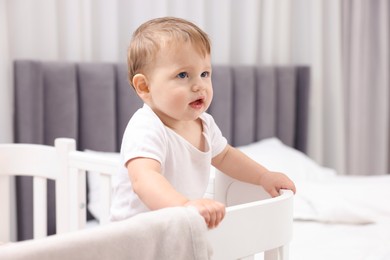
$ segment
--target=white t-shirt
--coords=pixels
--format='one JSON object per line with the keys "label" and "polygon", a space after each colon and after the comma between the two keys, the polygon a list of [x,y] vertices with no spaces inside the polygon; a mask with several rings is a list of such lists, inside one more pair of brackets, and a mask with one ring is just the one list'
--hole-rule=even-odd
{"label": "white t-shirt", "polygon": [[132,190],[131,184],[125,164],[128,160],[139,157],[151,158],[157,160],[161,165],[161,173],[171,184],[176,190],[185,196],[190,199],[202,198],[206,191],[209,180],[210,167],[212,158],[221,153],[227,144],[227,140],[223,136],[211,115],[204,113],[200,116],[203,123],[203,132],[206,142],[206,152],[202,152],[196,148],[186,140],[171,129],[165,126],[151,108],[146,104],[134,114],[127,126],[122,140],[121,151],[121,162],[123,166],[113,180],[113,198],[111,210],[111,220],[114,221],[126,219],[139,213],[149,211],[149,210]]}

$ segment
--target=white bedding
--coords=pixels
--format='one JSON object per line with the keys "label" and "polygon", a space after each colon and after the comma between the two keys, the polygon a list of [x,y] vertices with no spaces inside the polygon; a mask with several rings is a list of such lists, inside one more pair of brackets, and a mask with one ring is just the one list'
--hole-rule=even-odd
{"label": "white bedding", "polygon": [[293,260],[348,260],[390,260],[390,221],[383,220],[374,224],[364,225],[328,224],[316,222],[308,222],[294,221],[294,231],[293,240],[290,246],[290,259]]}
{"label": "white bedding", "polygon": [[301,216],[312,217],[311,221],[294,220],[294,234],[290,249],[291,259],[296,260],[314,259],[319,260],[324,259],[359,259],[386,260],[390,259],[390,176],[355,177],[345,177],[337,176],[321,181],[304,181],[297,183],[298,192],[295,198],[295,214],[298,219],[298,208],[306,205],[301,201],[302,197],[309,199],[312,211],[301,212]]}
{"label": "white bedding", "polygon": [[377,176],[356,177],[348,176],[332,176],[325,180],[317,181],[300,181],[296,182],[298,191],[295,197],[295,215],[296,219],[311,220],[328,223],[353,224],[366,224],[375,223],[381,220],[385,220],[390,218],[390,205],[389,201],[390,195],[390,175]]}

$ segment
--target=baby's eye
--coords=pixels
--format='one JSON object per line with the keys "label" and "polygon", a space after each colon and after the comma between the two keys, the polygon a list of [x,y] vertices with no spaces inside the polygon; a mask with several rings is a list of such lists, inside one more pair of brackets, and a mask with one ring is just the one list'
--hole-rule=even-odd
{"label": "baby's eye", "polygon": [[209,77],[210,76],[210,72],[206,71],[202,73],[201,72],[201,77]]}
{"label": "baby's eye", "polygon": [[184,78],[188,77],[188,73],[186,72],[182,72],[178,74],[177,77],[180,78]]}

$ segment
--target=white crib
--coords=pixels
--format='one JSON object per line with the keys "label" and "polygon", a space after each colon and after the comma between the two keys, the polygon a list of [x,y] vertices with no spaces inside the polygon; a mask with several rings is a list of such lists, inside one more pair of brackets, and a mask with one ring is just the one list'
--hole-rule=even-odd
{"label": "white crib", "polygon": [[[266,193],[259,188],[252,185],[240,183],[217,172],[215,179],[215,198],[223,202],[228,206],[225,218],[218,228],[207,231],[207,237],[213,249],[213,259],[242,259],[264,251],[264,259],[288,259],[288,245],[292,238],[293,212],[293,195],[291,191],[283,190],[280,196],[273,198],[265,197]],[[102,155],[76,151],[76,145],[74,139],[60,138],[55,140],[55,148],[41,145],[34,145],[34,151],[29,151],[41,159],[31,160],[31,155],[24,154],[29,161],[18,161],[13,165],[18,169],[21,165],[31,169],[30,165],[45,165],[44,169],[58,174],[50,178],[56,180],[57,210],[57,226],[60,232],[73,231],[83,229],[86,223],[86,191],[85,187],[86,171],[100,172],[101,194],[100,224],[104,225],[108,223],[111,194],[111,175],[116,173],[118,166],[118,160]],[[14,160],[11,158],[21,158],[22,154],[18,152],[11,153],[5,157],[9,150],[22,145],[13,144],[5,145],[0,144],[0,175],[7,175],[10,171],[13,176],[21,171],[11,171],[8,162]],[[3,227],[9,227],[10,217],[2,217],[1,222],[1,239],[7,241],[10,232]],[[50,154],[38,155],[38,150],[48,150]],[[42,193],[40,197],[34,195],[34,201],[47,197]],[[1,207],[5,208],[6,202],[1,201]],[[2,183],[1,190],[9,183]],[[9,210],[5,209],[8,213],[1,216],[9,216]],[[37,175],[37,172],[30,172],[31,175]],[[77,232],[73,232],[72,236],[77,236]],[[3,250],[0,246],[0,257]],[[81,234],[85,236],[85,231]],[[101,228],[107,228],[107,225]]]}

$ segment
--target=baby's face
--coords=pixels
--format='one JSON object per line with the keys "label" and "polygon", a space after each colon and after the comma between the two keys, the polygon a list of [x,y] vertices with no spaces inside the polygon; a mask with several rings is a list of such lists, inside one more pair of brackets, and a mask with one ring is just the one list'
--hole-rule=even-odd
{"label": "baby's face", "polygon": [[179,121],[196,120],[209,106],[213,96],[211,77],[211,61],[209,53],[204,56],[190,43],[184,43],[182,44],[174,44],[173,46],[168,44],[160,50],[155,59],[155,61],[147,76],[150,93],[149,105],[165,124],[169,126]]}

